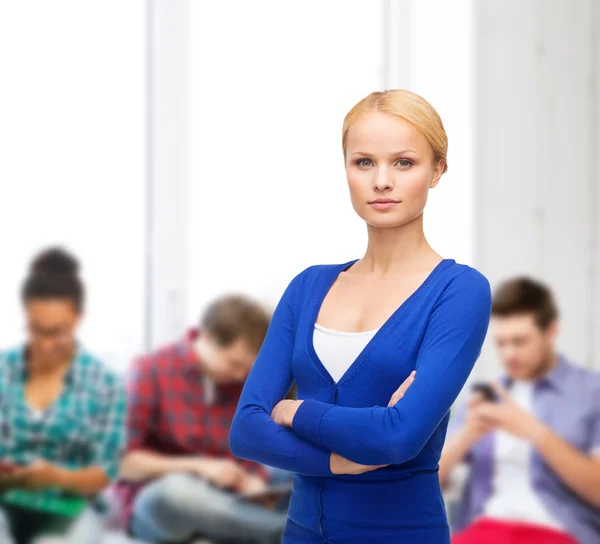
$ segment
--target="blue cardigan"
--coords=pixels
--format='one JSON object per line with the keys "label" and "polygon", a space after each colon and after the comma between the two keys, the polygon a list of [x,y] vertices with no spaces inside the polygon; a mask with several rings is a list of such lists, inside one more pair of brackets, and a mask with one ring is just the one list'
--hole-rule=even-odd
{"label": "blue cardigan", "polygon": [[[337,528],[333,522],[336,500],[331,495],[323,499],[323,488],[337,489],[346,498],[354,492],[364,494],[368,482],[407,482],[414,475],[435,473],[435,483],[418,482],[418,489],[431,485],[431,496],[440,497],[437,469],[448,421],[450,408],[464,385],[480,353],[490,320],[491,300],[490,287],[486,278],[473,268],[447,259],[438,264],[421,286],[391,315],[337,383],[330,376],[316,354],[313,343],[314,326],[323,300],[339,274],[355,263],[313,266],[296,276],[287,288],[276,309],[267,335],[243,390],[230,433],[230,445],[233,455],[297,473],[289,516],[293,524],[324,537],[323,523],[330,521],[329,532],[343,531],[344,523]],[[292,429],[281,427],[269,418],[273,407],[286,396],[293,382],[297,385],[298,398],[304,400],[295,416]],[[328,460],[332,451],[360,464],[390,466],[360,475],[332,475]],[[421,511],[419,526],[447,525],[443,508]],[[416,379],[403,398],[393,407],[387,407],[390,397],[412,370],[416,370]],[[385,520],[364,520],[364,528],[370,542],[375,542],[373,532]],[[421,495],[410,497],[406,485],[399,489],[398,506],[407,501],[418,502]],[[381,540],[404,534],[399,526]],[[361,517],[356,513],[348,513],[350,524]]]}

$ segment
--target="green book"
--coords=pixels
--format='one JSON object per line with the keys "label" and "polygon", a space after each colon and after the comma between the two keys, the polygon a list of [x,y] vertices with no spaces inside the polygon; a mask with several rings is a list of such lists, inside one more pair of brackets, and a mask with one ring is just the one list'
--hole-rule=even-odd
{"label": "green book", "polygon": [[77,518],[87,506],[88,502],[86,499],[77,496],[58,493],[53,490],[33,491],[15,489],[0,494],[0,504],[6,504],[37,511],[44,513],[70,518]]}

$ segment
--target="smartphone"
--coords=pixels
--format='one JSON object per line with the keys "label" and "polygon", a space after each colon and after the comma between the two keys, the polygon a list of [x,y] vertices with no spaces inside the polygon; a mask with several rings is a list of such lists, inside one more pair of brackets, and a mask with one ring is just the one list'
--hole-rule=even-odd
{"label": "smartphone", "polygon": [[493,387],[489,383],[483,382],[478,382],[472,385],[472,391],[475,393],[479,393],[483,397],[485,401],[491,402],[495,402],[499,399]]}
{"label": "smartphone", "polygon": [[268,486],[264,489],[256,492],[242,494],[242,498],[251,502],[260,502],[268,500],[279,500],[292,492],[293,483],[288,483],[279,484]]}

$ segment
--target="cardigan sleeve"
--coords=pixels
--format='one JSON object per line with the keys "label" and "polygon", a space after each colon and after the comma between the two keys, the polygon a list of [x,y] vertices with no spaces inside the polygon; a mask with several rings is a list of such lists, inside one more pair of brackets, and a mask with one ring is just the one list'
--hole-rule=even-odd
{"label": "cardigan sleeve", "polygon": [[291,387],[293,379],[291,363],[295,334],[294,305],[302,273],[290,283],[275,310],[266,337],[244,386],[231,428],[229,438],[231,451],[235,457],[258,462],[277,468],[310,476],[332,476],[330,469],[330,459],[331,451],[298,437],[291,429],[278,425],[271,419],[270,415],[275,405],[286,396]]}
{"label": "cardigan sleeve", "polygon": [[292,428],[297,435],[316,445],[332,450],[355,462],[368,465],[399,464],[414,458],[422,449],[450,409],[464,385],[479,355],[489,326],[491,307],[491,292],[487,279],[474,269],[468,268],[450,282],[432,310],[417,357],[415,380],[401,400],[394,407],[355,408],[338,406],[307,399],[300,406],[294,418]]}

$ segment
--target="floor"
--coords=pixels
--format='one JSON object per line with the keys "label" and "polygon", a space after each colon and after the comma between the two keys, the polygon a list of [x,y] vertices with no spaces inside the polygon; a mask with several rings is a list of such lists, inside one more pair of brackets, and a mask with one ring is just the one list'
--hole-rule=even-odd
{"label": "floor", "polygon": [[[145,544],[140,541],[134,540],[125,536],[121,533],[107,533],[104,538],[103,544]],[[203,540],[198,540],[192,544],[211,544],[207,541]]]}
{"label": "floor", "polygon": [[138,544],[134,540],[127,538],[127,537],[117,533],[113,533],[105,535],[103,544]]}

